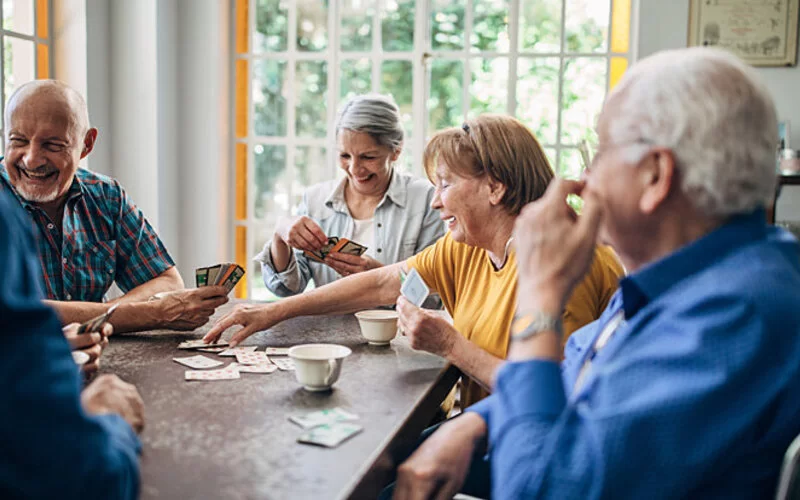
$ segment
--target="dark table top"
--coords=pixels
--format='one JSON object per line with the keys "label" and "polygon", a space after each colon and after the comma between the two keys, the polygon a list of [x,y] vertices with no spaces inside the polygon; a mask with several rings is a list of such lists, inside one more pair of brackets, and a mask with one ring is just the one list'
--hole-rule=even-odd
{"label": "dark table top", "polygon": [[[387,347],[369,346],[360,334],[357,321],[352,315],[295,318],[251,337],[241,345],[274,346],[278,347],[317,342],[336,343],[350,347],[353,352],[344,362],[341,375],[330,393],[310,393],[301,388],[290,371],[267,374],[242,373],[239,380],[199,382],[183,380],[187,369],[171,358],[199,354],[228,363],[235,360],[217,355],[176,349],[180,341],[202,337],[212,323],[191,333],[160,331],[113,336],[103,356],[101,372],[114,373],[137,386],[145,402],[146,425],[142,437],[142,498],[369,498],[384,485],[392,465],[391,455],[400,443],[412,440],[428,423],[459,375],[439,357],[412,350],[404,337],[398,337]],[[303,429],[286,419],[290,415],[339,406],[359,415],[364,431],[334,449],[295,443]],[[230,308],[231,304],[218,309],[218,316]]]}

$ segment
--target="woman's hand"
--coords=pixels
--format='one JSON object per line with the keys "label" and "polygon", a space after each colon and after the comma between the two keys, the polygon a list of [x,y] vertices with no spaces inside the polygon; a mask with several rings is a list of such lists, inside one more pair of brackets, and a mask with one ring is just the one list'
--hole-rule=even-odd
{"label": "woman's hand", "polygon": [[233,310],[217,321],[210,331],[204,336],[203,340],[209,343],[217,342],[224,331],[230,327],[236,325],[244,326],[230,340],[230,347],[234,347],[254,333],[268,329],[281,321],[277,309],[277,304],[265,304],[261,305],[247,304],[238,304]]}
{"label": "woman's hand", "polygon": [[398,324],[403,335],[409,338],[411,347],[418,350],[423,350],[443,357],[448,358],[457,340],[461,338],[460,334],[437,312],[419,308],[410,303],[402,294],[397,300]]}
{"label": "woman's hand", "polygon": [[300,250],[317,251],[328,243],[328,238],[318,224],[313,220],[306,216],[298,216],[296,217],[287,217],[281,220],[276,229],[275,234],[284,242],[289,246]]}
{"label": "woman's hand", "polygon": [[333,252],[328,254],[324,262],[343,276],[347,276],[377,268],[384,265],[371,257],[363,257],[337,252]]}

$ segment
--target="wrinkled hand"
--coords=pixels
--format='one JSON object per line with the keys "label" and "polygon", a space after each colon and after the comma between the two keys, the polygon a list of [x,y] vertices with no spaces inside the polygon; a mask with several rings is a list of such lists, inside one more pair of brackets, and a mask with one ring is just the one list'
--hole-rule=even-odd
{"label": "wrinkled hand", "polygon": [[244,326],[229,341],[231,347],[234,347],[251,335],[259,331],[265,330],[278,323],[280,319],[276,311],[277,305],[273,304],[254,305],[252,304],[240,304],[235,306],[233,310],[220,319],[204,337],[203,340],[209,343],[218,341],[224,331],[228,328],[235,325],[239,325]]}
{"label": "wrinkled hand", "polygon": [[447,358],[456,342],[461,338],[460,334],[437,312],[416,307],[402,295],[397,298],[398,325],[403,335],[408,337],[412,348],[429,352]]}
{"label": "wrinkled hand", "polygon": [[370,257],[346,254],[339,252],[333,252],[328,254],[324,262],[343,276],[347,276],[384,266],[380,262]]}
{"label": "wrinkled hand", "polygon": [[136,387],[123,381],[115,375],[106,374],[100,376],[83,390],[81,397],[82,405],[87,413],[98,415],[105,414],[117,414],[127,421],[136,432],[140,433],[144,426],[144,404]]}
{"label": "wrinkled hand", "polygon": [[580,195],[584,189],[585,183],[557,178],[550,184],[543,198],[524,207],[515,224],[515,244],[518,266],[518,296],[526,299],[520,301],[520,310],[532,305],[535,309],[555,314],[561,313],[571,292],[589,269],[593,257],[602,211],[600,201],[593,193],[585,192],[582,213],[579,217],[566,202],[567,195],[572,194]]}
{"label": "wrinkled hand", "polygon": [[444,424],[429,437],[398,469],[398,476],[394,496],[394,500],[427,499],[451,499],[463,486],[476,445],[487,433],[486,424],[477,413],[468,412]]}
{"label": "wrinkled hand", "polygon": [[207,323],[210,317],[214,313],[216,308],[228,302],[227,291],[224,286],[207,286],[195,289],[178,291],[167,295],[160,299],[156,303],[159,310],[159,321],[163,327],[176,330],[193,330]]}
{"label": "wrinkled hand", "polygon": [[280,221],[276,230],[278,237],[291,247],[301,250],[316,251],[323,247],[328,242],[328,238],[318,224],[310,218],[306,216],[299,216],[295,217],[286,217]]}
{"label": "wrinkled hand", "polygon": [[95,374],[99,369],[101,352],[108,344],[108,338],[113,332],[113,326],[109,323],[103,323],[100,332],[77,334],[79,323],[73,323],[64,327],[62,330],[70,345],[71,351],[81,351],[85,353],[89,356],[89,360],[79,367],[84,376],[89,377]]}

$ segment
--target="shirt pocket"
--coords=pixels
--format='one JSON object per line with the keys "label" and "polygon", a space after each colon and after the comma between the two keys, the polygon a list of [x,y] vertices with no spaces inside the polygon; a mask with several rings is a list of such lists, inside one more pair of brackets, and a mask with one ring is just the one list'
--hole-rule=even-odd
{"label": "shirt pocket", "polygon": [[79,277],[78,284],[80,291],[80,300],[96,302],[102,301],[104,296],[115,280],[116,260],[116,240],[110,240],[97,242],[83,246],[74,256],[75,270]]}
{"label": "shirt pocket", "polygon": [[415,252],[417,244],[417,239],[410,239],[408,240],[404,240],[401,242],[400,253],[398,261],[405,260],[415,255]]}

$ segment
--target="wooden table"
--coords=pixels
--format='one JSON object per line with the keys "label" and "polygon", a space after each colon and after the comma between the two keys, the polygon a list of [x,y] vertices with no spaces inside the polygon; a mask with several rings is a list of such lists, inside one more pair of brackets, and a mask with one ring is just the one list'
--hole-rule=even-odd
{"label": "wooden table", "polygon": [[[361,336],[355,317],[349,316],[299,317],[252,336],[242,345],[283,346],[319,342],[336,343],[350,347],[354,353],[344,361],[341,377],[330,393],[311,393],[301,389],[292,372],[277,371],[271,374],[241,374],[241,379],[229,381],[185,382],[184,367],[171,359],[195,353],[176,349],[180,341],[201,337],[212,324],[191,333],[161,331],[113,336],[103,356],[102,372],[114,373],[137,386],[146,404],[146,425],[142,437],[142,498],[248,498],[372,498],[387,482],[399,445],[413,441],[430,421],[439,405],[459,377],[459,372],[438,357],[412,350],[402,336],[386,347],[369,346]],[[333,450],[295,442],[302,429],[288,420],[287,415],[340,406],[358,415],[365,430]],[[217,316],[231,308],[229,303],[218,310]],[[200,353],[216,359],[232,361],[210,353]]]}

